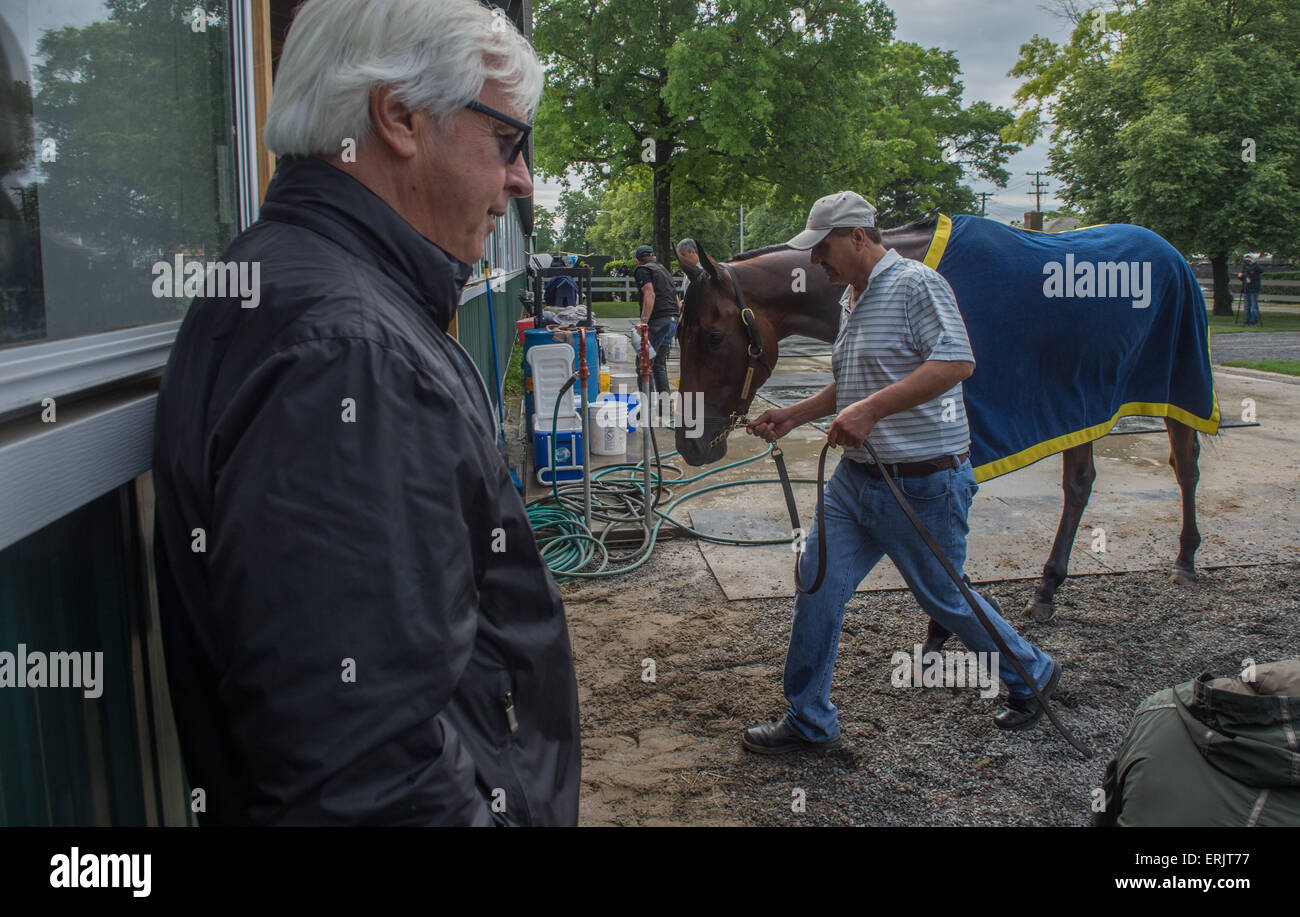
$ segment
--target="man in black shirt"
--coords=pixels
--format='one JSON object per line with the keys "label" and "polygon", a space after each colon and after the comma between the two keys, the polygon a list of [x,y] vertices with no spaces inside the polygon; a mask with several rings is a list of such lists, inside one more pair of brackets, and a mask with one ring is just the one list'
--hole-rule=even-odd
{"label": "man in black shirt", "polygon": [[1258,265],[1256,256],[1252,254],[1246,254],[1242,270],[1237,276],[1243,281],[1244,313],[1244,325],[1258,325],[1260,319],[1259,314],[1258,299],[1262,286],[1261,282],[1262,268]]}
{"label": "man in black shirt", "polygon": [[635,254],[638,264],[634,274],[635,281],[641,297],[641,320],[649,322],[649,339],[656,352],[652,365],[655,390],[661,392],[670,392],[667,370],[667,364],[681,303],[676,294],[671,275],[657,260],[653,250],[648,244],[637,247]]}

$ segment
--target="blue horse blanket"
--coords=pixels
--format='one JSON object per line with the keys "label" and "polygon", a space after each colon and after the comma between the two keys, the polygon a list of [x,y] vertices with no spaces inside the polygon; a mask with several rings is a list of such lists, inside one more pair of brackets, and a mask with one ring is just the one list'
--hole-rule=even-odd
{"label": "blue horse blanket", "polygon": [[976,362],[975,373],[962,385],[972,439],[971,458],[977,480],[991,479],[1106,434],[1122,415],[1169,416],[1201,432],[1216,433],[1220,417],[1210,364],[1208,323],[1203,294],[1187,262],[1168,242],[1149,230],[1125,224],[1104,225],[1060,233],[1027,232],[982,217],[940,217],[925,263],[939,271],[952,286],[969,335]]}

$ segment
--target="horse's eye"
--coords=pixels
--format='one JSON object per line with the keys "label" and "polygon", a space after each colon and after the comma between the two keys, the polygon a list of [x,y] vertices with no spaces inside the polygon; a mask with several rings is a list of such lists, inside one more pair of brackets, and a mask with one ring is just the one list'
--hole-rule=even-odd
{"label": "horse's eye", "polygon": [[725,335],[721,332],[711,332],[707,338],[708,348],[713,351],[717,351],[721,346]]}

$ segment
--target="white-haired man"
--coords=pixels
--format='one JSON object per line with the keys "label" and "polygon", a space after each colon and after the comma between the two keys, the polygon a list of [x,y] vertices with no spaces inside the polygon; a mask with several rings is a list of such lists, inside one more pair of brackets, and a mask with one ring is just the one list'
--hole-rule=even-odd
{"label": "white-haired man", "polygon": [[265,127],[266,145],[281,157],[258,221],[234,241],[222,260],[260,263],[260,301],[255,309],[229,299],[197,298],[180,330],[159,396],[154,469],[157,494],[156,556],[169,679],[190,783],[205,790],[205,824],[576,824],[580,758],[576,687],[563,607],[501,456],[489,395],[469,357],[447,331],[471,267],[510,199],[533,191],[523,150],[541,87],[541,70],[528,43],[473,0],[309,0],[300,7],[286,42]]}

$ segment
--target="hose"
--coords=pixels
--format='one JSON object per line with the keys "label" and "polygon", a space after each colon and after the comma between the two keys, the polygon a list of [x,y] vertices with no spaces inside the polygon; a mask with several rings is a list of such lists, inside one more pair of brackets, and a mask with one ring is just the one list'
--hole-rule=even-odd
{"label": "hose", "polygon": [[[773,452],[771,444],[761,453],[686,477],[682,467],[662,461],[678,454],[676,450],[660,455],[652,424],[649,428],[654,455],[650,472],[654,498],[651,504],[652,523],[644,516],[643,487],[647,456],[635,463],[619,462],[591,469],[591,529],[584,523],[583,481],[558,483],[555,458],[559,409],[570,386],[578,379],[575,371],[561,388],[554,405],[550,443],[551,494],[527,502],[526,510],[541,556],[558,582],[581,578],[598,578],[624,575],[642,566],[652,554],[663,525],[668,524],[702,541],[736,546],[790,544],[793,536],[764,539],[736,539],[702,533],[674,517],[672,512],[685,501],[726,488],[781,483],[778,478],[719,482],[675,496],[676,490],[719,473],[764,459]],[[640,545],[619,550],[606,543],[611,535],[634,526],[644,533]],[[793,483],[816,484],[816,479],[798,478]],[[590,447],[584,444],[585,460],[590,458]]]}

